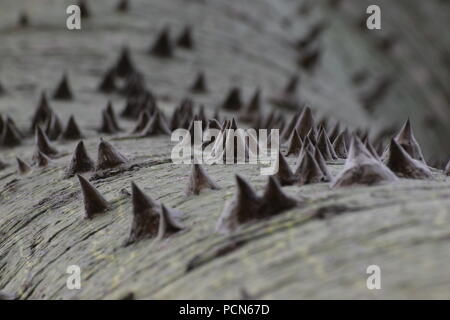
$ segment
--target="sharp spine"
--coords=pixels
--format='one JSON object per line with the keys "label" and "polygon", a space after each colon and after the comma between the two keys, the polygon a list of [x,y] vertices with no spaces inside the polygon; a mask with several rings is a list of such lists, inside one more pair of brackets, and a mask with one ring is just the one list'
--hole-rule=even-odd
{"label": "sharp spine", "polygon": [[111,209],[111,207],[107,200],[103,197],[100,193],[87,179],[80,175],[77,175],[79,181],[83,196],[86,218],[91,219],[96,215],[103,213]]}
{"label": "sharp spine", "polygon": [[60,82],[58,86],[53,95],[54,100],[61,100],[66,101],[73,100],[73,95],[72,90],[70,87],[68,77],[66,73],[64,73]]}
{"label": "sharp spine", "polygon": [[204,169],[200,164],[193,164],[191,174],[189,180],[188,186],[186,191],[186,195],[190,196],[191,195],[199,195],[202,190],[204,189],[219,190],[220,188],[209,176]]}
{"label": "sharp spine", "polygon": [[83,135],[73,115],[71,115],[69,119],[66,127],[63,133],[62,134],[61,138],[65,140],[79,140],[83,139]]}
{"label": "sharp spine", "polygon": [[98,170],[102,170],[116,167],[120,165],[125,164],[128,160],[108,142],[101,138],[98,147],[98,157],[96,169]]}
{"label": "sharp spine", "polygon": [[384,183],[396,182],[398,179],[393,172],[371,154],[357,136],[353,136],[347,158],[343,169],[333,180],[331,184],[331,188],[358,185],[374,185]]}
{"label": "sharp spine", "polygon": [[17,162],[18,166],[18,173],[21,175],[25,175],[31,172],[32,170],[32,168],[24,161],[18,157],[16,157]]}
{"label": "sharp spine", "polygon": [[422,162],[418,160],[414,159],[403,149],[398,142],[392,139],[390,144],[389,151],[389,156],[386,162],[387,167],[391,169],[396,175],[403,178],[420,179],[432,179],[432,175],[431,172],[426,165]]}
{"label": "sharp spine", "polygon": [[77,145],[72,156],[70,164],[66,171],[66,176],[70,177],[76,174],[89,172],[94,170],[95,166],[94,162],[90,157],[87,152],[83,141],[80,141]]}

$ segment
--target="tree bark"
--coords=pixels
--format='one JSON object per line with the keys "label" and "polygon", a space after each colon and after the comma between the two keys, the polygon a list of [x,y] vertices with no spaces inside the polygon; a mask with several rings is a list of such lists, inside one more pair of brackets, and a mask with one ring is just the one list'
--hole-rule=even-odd
{"label": "tree bark", "polygon": [[[89,154],[96,158],[101,112],[110,99],[117,113],[124,107],[124,98],[119,95],[102,95],[96,89],[102,75],[117,59],[122,45],[129,45],[135,66],[144,74],[147,86],[156,94],[160,108],[168,116],[185,96],[198,71],[205,71],[209,94],[194,96],[195,101],[206,106],[207,115],[212,116],[231,86],[240,86],[246,102],[257,87],[262,88],[265,114],[276,108],[289,120],[294,111],[273,107],[269,101],[280,92],[293,74],[300,74],[299,100],[306,102],[314,109],[316,118],[340,122],[351,129],[369,129],[371,139],[394,134],[408,117],[429,164],[441,166],[433,171],[434,181],[402,180],[397,183],[372,187],[331,189],[327,183],[282,188],[293,196],[307,196],[306,206],[248,226],[230,235],[217,234],[215,227],[224,206],[236,190],[234,176],[238,173],[248,178],[258,191],[262,193],[268,178],[259,175],[259,165],[214,165],[205,168],[222,189],[187,197],[184,193],[190,175],[191,166],[171,164],[172,145],[168,136],[141,139],[127,138],[125,133],[104,137],[120,150],[135,166],[87,176],[113,206],[113,210],[92,220],[85,219],[82,195],[76,177],[66,178],[65,173],[76,143],[53,142],[60,154],[47,169],[34,168],[32,173],[23,176],[17,175],[14,157],[18,156],[30,163],[34,150],[34,140],[30,133],[21,146],[1,150],[0,159],[10,165],[0,172],[0,290],[22,299],[119,299],[131,293],[138,299],[242,299],[242,289],[257,299],[375,298],[449,298],[448,250],[450,199],[450,180],[440,171],[450,155],[449,63],[449,41],[443,30],[449,19],[449,3],[442,1],[363,1],[215,0],[131,1],[130,13],[115,13],[112,1],[89,1],[92,17],[82,20],[82,31],[67,31],[65,24],[65,5],[57,0],[47,2],[7,0],[0,13],[0,81],[6,91],[0,98],[0,112],[13,118],[24,133],[27,129],[41,90],[52,91],[66,70],[75,96],[74,102],[49,101],[65,124],[73,113],[85,136],[84,141]],[[133,180],[152,198],[183,212],[182,222],[188,229],[165,240],[146,240],[125,248],[132,221],[132,204],[128,192]],[[174,58],[165,60],[148,56],[149,48],[159,31],[167,24],[174,39],[186,25],[192,25],[195,47],[192,51],[176,48]],[[309,71],[298,67],[299,50],[294,46],[319,21],[328,26],[320,37],[321,54],[318,66]],[[371,31],[360,27],[368,4],[379,4],[382,11],[382,30]],[[382,290],[368,290],[366,270],[372,264],[381,268]],[[70,264],[81,267],[81,290],[69,290],[66,285]],[[15,27],[15,18],[23,8],[30,16],[30,27]],[[343,161],[327,164],[333,176],[342,170]],[[381,78],[391,80],[384,91],[374,94]],[[120,125],[129,133],[136,123],[121,118]],[[289,157],[288,161],[292,167],[296,157]]]}

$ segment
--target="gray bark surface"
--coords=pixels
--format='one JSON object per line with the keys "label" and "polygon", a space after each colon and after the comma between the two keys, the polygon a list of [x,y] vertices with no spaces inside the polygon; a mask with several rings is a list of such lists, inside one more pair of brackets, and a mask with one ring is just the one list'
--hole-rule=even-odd
{"label": "gray bark surface", "polygon": [[[118,299],[131,292],[139,299],[239,299],[243,288],[253,297],[265,299],[368,298],[450,298],[450,274],[447,267],[450,256],[450,179],[433,168],[434,181],[402,180],[397,183],[372,187],[330,189],[327,183],[282,188],[290,194],[308,197],[305,208],[291,210],[273,218],[248,225],[231,235],[219,235],[214,229],[224,206],[235,191],[234,174],[239,173],[248,178],[260,193],[268,178],[259,175],[259,166],[241,165],[213,165],[204,168],[222,189],[188,197],[184,194],[191,167],[170,163],[172,145],[167,137],[136,139],[117,136],[104,136],[135,165],[125,170],[111,170],[102,175],[88,175],[95,186],[113,205],[113,210],[92,220],[85,219],[81,192],[76,178],[63,177],[76,143],[54,143],[60,154],[51,167],[22,176],[16,174],[15,155],[31,162],[35,140],[29,136],[23,146],[1,150],[0,158],[10,165],[0,172],[0,290],[24,299]],[[41,89],[53,90],[64,71],[68,72],[75,98],[73,102],[49,101],[64,123],[73,114],[86,136],[85,145],[92,158],[96,158],[101,111],[110,98],[117,113],[123,108],[124,98],[117,95],[106,96],[95,91],[101,76],[114,62],[124,44],[130,46],[135,64],[144,73],[147,86],[157,94],[159,107],[168,115],[187,93],[187,89],[199,70],[205,70],[210,91],[207,95],[194,97],[196,102],[205,104],[208,115],[212,115],[232,85],[240,85],[247,101],[256,87],[261,86],[265,99],[281,91],[291,74],[299,72],[301,79],[301,96],[316,112],[316,119],[326,116],[352,128],[370,128],[372,138],[385,131],[398,130],[407,117],[411,118],[416,136],[429,163],[448,161],[450,124],[448,60],[450,41],[444,34],[449,18],[449,4],[443,1],[344,1],[335,9],[325,1],[313,1],[313,9],[308,16],[299,16],[297,1],[179,0],[131,1],[131,12],[122,14],[115,13],[113,1],[90,1],[92,17],[82,21],[82,31],[67,31],[65,9],[71,1],[29,1],[3,0],[0,15],[0,81],[8,93],[0,98],[0,112],[13,118],[22,130],[28,128]],[[165,240],[147,240],[124,248],[131,224],[132,200],[122,190],[130,188],[130,181],[134,181],[151,197],[183,212],[182,222],[188,229]],[[292,46],[314,23],[323,19],[331,25],[322,36],[323,55],[319,65],[312,73],[300,71],[295,63],[299,53]],[[176,49],[174,58],[166,61],[148,56],[147,51],[161,27],[170,24],[172,35],[178,35],[186,24],[192,24],[197,47],[192,51]],[[385,74],[394,77],[393,85],[370,113],[362,107],[359,96]],[[361,30],[357,25],[369,2],[382,6],[382,31]],[[380,266],[382,273],[382,290],[368,290],[366,268],[373,264]],[[82,272],[82,290],[67,290],[68,265],[80,265]],[[352,84],[351,76],[363,69],[368,70],[370,78],[361,88]],[[31,18],[31,28],[15,28],[17,15],[24,8]],[[378,49],[379,39],[393,35],[397,41],[389,52]],[[328,164],[333,177],[342,169],[343,162]],[[135,123],[121,119],[121,124],[129,133]],[[291,157],[287,160],[293,166],[295,159]],[[265,111],[273,108],[265,102]],[[324,212],[330,216],[318,218]]]}

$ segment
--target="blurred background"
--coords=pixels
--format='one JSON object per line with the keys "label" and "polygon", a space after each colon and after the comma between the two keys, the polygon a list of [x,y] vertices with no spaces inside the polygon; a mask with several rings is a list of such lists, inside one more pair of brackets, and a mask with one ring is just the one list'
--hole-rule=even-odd
{"label": "blurred background", "polygon": [[[65,71],[69,76],[71,85],[78,99],[70,104],[54,102],[64,123],[71,113],[85,126],[96,126],[99,118],[89,116],[92,110],[98,113],[96,106],[105,106],[105,96],[96,90],[102,76],[117,59],[123,46],[129,47],[133,61],[144,77],[146,85],[158,99],[162,109],[168,112],[184,97],[193,95],[188,90],[198,72],[205,72],[209,93],[195,96],[196,102],[205,104],[208,111],[217,108],[232,86],[240,87],[245,101],[249,100],[257,87],[261,89],[264,107],[267,112],[276,109],[288,117],[296,111],[296,105],[309,104],[313,109],[317,118],[338,121],[352,129],[368,130],[373,141],[396,133],[407,118],[411,119],[414,131],[429,164],[441,168],[450,156],[450,83],[449,79],[450,39],[447,35],[450,1],[434,0],[427,1],[411,0],[382,1],[348,0],[130,0],[126,13],[118,10],[119,1],[104,0],[86,1],[90,15],[82,18],[82,29],[69,31],[66,27],[66,7],[78,1],[44,0],[2,0],[0,14],[0,82],[5,92],[0,98],[0,111],[11,116],[21,126],[27,126],[42,90],[53,90]],[[176,49],[172,59],[157,59],[149,57],[148,51],[162,29],[168,27],[173,40],[179,36],[187,25],[191,29],[196,48],[190,50]],[[293,76],[299,76],[299,82],[293,96],[294,106],[273,104]],[[368,30],[365,25],[366,9],[372,3],[381,7],[381,30]],[[107,97],[120,107],[126,102],[120,95],[114,94]],[[300,61],[312,51],[316,56],[311,63]]]}

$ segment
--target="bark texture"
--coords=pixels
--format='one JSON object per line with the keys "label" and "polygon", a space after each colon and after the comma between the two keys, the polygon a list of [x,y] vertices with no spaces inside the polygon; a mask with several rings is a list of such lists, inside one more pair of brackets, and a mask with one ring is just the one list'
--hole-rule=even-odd
{"label": "bark texture", "polygon": [[[78,141],[53,142],[60,155],[45,169],[33,167],[31,174],[18,176],[15,161],[16,155],[30,163],[34,152],[34,138],[28,135],[21,146],[0,149],[0,157],[8,166],[0,172],[0,290],[22,299],[117,299],[132,293],[139,299],[205,299],[240,298],[242,288],[255,298],[269,299],[324,298],[450,298],[450,275],[448,271],[450,226],[450,179],[439,169],[432,169],[433,181],[402,179],[398,182],[382,186],[329,189],[329,183],[283,187],[289,195],[307,197],[305,206],[247,226],[231,235],[217,234],[215,227],[226,202],[234,196],[236,172],[248,178],[261,194],[268,179],[259,175],[259,166],[239,165],[206,166],[207,173],[221,188],[190,196],[184,195],[191,172],[191,166],[173,164],[170,159],[172,147],[169,136],[130,138],[123,132],[131,132],[136,123],[120,118],[121,133],[102,136],[116,147],[130,162],[122,167],[85,175],[112,206],[111,210],[90,220],[85,218],[82,193],[76,176],[68,178],[65,174]],[[390,1],[190,0],[131,0],[128,13],[117,13],[113,1],[88,1],[91,17],[82,20],[82,31],[68,31],[65,25],[67,1],[48,1],[2,0],[0,14],[0,82],[5,91],[0,97],[0,114],[12,117],[23,132],[27,132],[42,89],[52,95],[63,74],[67,72],[74,97],[73,101],[49,101],[65,125],[73,114],[85,137],[84,144],[92,159],[96,159],[102,111],[110,99],[117,113],[125,106],[123,96],[98,94],[97,88],[103,75],[118,57],[123,45],[129,46],[134,64],[144,74],[146,84],[156,95],[160,109],[167,115],[187,96],[198,73],[204,71],[208,90],[204,95],[193,95],[196,102],[205,105],[207,116],[212,116],[232,86],[239,86],[247,102],[257,87],[261,88],[264,111],[268,112],[274,108],[268,101],[280,92],[293,74],[300,75],[300,98],[314,108],[316,119],[335,119],[352,129],[370,129],[371,138],[393,135],[409,116],[428,163],[438,166],[447,163],[450,152],[449,64],[450,40],[443,32],[450,18],[448,2],[409,0]],[[123,245],[128,238],[132,222],[131,181],[136,182],[146,194],[169,207],[182,211],[181,221],[186,230],[161,240],[145,240],[130,246]],[[187,24],[191,26],[195,45],[192,50],[176,47],[171,60],[153,57],[147,53],[159,33],[167,25],[174,40],[182,34]],[[321,54],[318,64],[311,72],[298,68],[298,43],[318,21],[329,25],[320,37]],[[370,31],[360,27],[368,5],[378,3],[382,10],[382,31]],[[382,273],[382,290],[368,290],[366,268],[373,264],[380,266]],[[77,264],[82,270],[82,290],[68,290],[66,268]],[[330,174],[335,177],[342,169],[343,161],[328,163]],[[29,15],[29,27],[17,26],[17,18],[23,10]],[[384,94],[380,80],[390,79]],[[282,110],[288,121],[294,112]],[[292,168],[296,158],[291,156],[287,160]]]}

